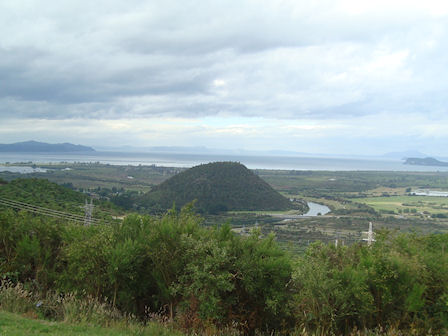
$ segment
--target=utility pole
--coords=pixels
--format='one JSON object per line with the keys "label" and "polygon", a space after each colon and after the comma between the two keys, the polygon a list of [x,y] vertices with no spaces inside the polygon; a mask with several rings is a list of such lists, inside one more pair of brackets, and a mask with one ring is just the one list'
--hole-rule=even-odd
{"label": "utility pole", "polygon": [[340,232],[338,232],[336,233],[335,244],[336,249],[338,246],[338,244],[340,236]]}
{"label": "utility pole", "polygon": [[375,233],[373,231],[373,227],[372,222],[369,222],[369,231],[363,233],[367,234],[367,238],[363,238],[363,241],[367,241],[367,245],[370,246],[371,246],[372,242],[376,241],[375,240],[374,237]]}
{"label": "utility pole", "polygon": [[86,226],[91,225],[92,219],[92,214],[94,206],[92,202],[92,197],[90,200],[90,205],[87,201],[87,199],[85,200],[84,211],[85,209],[84,224]]}

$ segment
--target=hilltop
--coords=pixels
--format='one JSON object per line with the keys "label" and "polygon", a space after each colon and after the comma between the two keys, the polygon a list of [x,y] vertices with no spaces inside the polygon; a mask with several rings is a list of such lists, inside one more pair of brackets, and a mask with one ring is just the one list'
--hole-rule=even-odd
{"label": "hilltop", "polygon": [[32,141],[28,141],[24,142],[20,142],[11,144],[0,144],[0,152],[62,152],[95,152],[95,150],[91,147],[84,146],[80,145],[75,145],[70,143],[52,144],[42,142]]}
{"label": "hilltop", "polygon": [[273,189],[270,185],[240,163],[232,162],[216,162],[214,163],[204,164],[191,168],[172,177],[154,188],[140,199],[140,206],[153,211],[168,209],[175,204],[178,208],[196,199],[196,205],[200,212],[215,213],[222,211],[255,210],[288,210],[294,208],[293,203]]}

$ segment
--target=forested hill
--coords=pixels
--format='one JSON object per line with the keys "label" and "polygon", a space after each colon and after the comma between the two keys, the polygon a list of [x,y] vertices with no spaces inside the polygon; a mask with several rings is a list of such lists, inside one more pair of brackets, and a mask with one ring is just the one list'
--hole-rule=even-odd
{"label": "forested hill", "polygon": [[34,141],[28,141],[24,142],[20,142],[11,144],[0,144],[0,152],[94,152],[95,150],[91,147],[84,146],[80,145],[75,145],[70,143],[52,144]]}
{"label": "forested hill", "polygon": [[22,202],[34,205],[50,208],[56,210],[60,210],[78,213],[82,213],[80,206],[84,204],[87,195],[75,191],[51,182],[45,179],[29,178],[21,178],[12,181],[6,184],[0,184],[0,198],[5,199]]}
{"label": "forested hill", "polygon": [[[20,209],[29,209],[28,205],[41,207],[52,210],[61,211],[66,213],[80,216],[84,216],[84,211],[83,207],[86,201],[90,199],[90,195],[85,194],[57,184],[44,179],[32,178],[18,178],[7,183],[0,179],[0,206],[0,210],[5,207],[5,201],[11,208],[11,202],[19,202],[26,203]],[[92,201],[94,205],[93,214],[94,219],[101,219],[110,220],[112,214],[116,215],[121,213],[111,202],[97,199]]]}
{"label": "forested hill", "polygon": [[199,211],[207,213],[216,213],[221,211],[234,210],[285,210],[293,208],[293,204],[242,164],[233,162],[215,162],[194,167],[176,175],[157,186],[140,199],[140,205],[149,210],[154,211],[168,209],[175,204],[178,208],[192,201],[197,200],[196,206]]}

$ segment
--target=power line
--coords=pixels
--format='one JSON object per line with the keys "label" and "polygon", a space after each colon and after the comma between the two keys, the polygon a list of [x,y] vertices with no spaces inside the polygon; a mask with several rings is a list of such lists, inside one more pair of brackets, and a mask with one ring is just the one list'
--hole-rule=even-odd
{"label": "power line", "polygon": [[47,211],[55,214],[64,215],[68,215],[82,218],[82,216],[80,215],[69,213],[57,210],[55,210],[34,205],[19,201],[2,198],[0,198],[2,201],[10,203],[14,205],[18,205],[23,206],[30,207]]}
{"label": "power line", "polygon": [[21,207],[25,209],[26,210],[34,210],[39,212],[43,212],[54,215],[59,216],[69,217],[81,220],[83,219],[83,216],[75,214],[60,211],[42,207],[18,201],[0,198],[0,202],[1,200],[6,205],[18,208]]}
{"label": "power line", "polygon": [[[29,211],[35,213],[48,216],[84,223],[86,218],[83,216],[51,209],[22,202],[1,198],[0,199],[0,204],[21,210]],[[90,223],[97,224],[101,223],[100,219],[90,218]]]}

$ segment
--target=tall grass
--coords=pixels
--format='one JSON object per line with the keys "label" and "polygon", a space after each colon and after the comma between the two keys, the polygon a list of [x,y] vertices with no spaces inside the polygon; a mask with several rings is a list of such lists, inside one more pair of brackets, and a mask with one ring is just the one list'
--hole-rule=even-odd
{"label": "tall grass", "polygon": [[20,283],[15,284],[10,281],[2,280],[0,283],[0,308],[6,311],[23,314],[24,313],[32,312],[35,308],[37,301],[35,294],[28,290]]}
{"label": "tall grass", "polygon": [[[77,324],[125,329],[135,335],[158,335],[162,336],[183,335],[180,331],[175,331],[176,327],[183,329],[180,324],[166,318],[166,315],[159,314],[147,311],[145,324],[138,321],[136,317],[130,314],[124,314],[112,306],[106,299],[102,300],[89,296],[80,296],[73,294],[62,295],[55,293],[48,293],[44,296],[40,296],[27,289],[20,283],[15,284],[9,281],[0,281],[0,310],[21,314],[30,317],[37,317],[63,321],[70,324]],[[351,336],[416,336],[421,335],[420,331],[411,329],[404,332],[392,327],[388,329],[378,328],[374,330],[354,330],[347,335]],[[209,336],[213,335],[234,336],[243,335],[239,328],[227,327],[220,329],[212,324],[198,330],[188,330],[187,334],[193,336],[205,335]],[[336,335],[335,333],[325,329],[311,330],[304,327],[289,333],[293,336],[321,336]],[[280,332],[272,332],[268,335],[286,335]],[[255,335],[265,335],[257,331]]]}
{"label": "tall grass", "polygon": [[25,288],[24,284],[18,283],[15,284],[10,281],[4,280],[0,282],[0,310],[6,311],[23,315],[27,317],[47,319],[61,321],[70,324],[76,324],[125,329],[136,335],[155,335],[166,336],[181,335],[183,334],[173,329],[174,325],[160,315],[148,312],[147,320],[143,323],[131,314],[124,314],[110,304],[107,299],[100,300],[91,296],[76,295],[72,293],[63,295],[53,292],[48,292],[44,295],[39,295]]}
{"label": "tall grass", "polygon": [[15,284],[10,281],[2,281],[0,284],[0,309],[10,312],[29,315],[72,323],[90,324],[100,326],[125,326],[137,322],[137,319],[132,314],[123,314],[118,310],[109,304],[106,299],[102,300],[89,296],[79,296],[71,293],[64,295],[52,292],[48,292],[44,295],[40,295],[31,291],[26,289],[24,285],[20,283]]}

